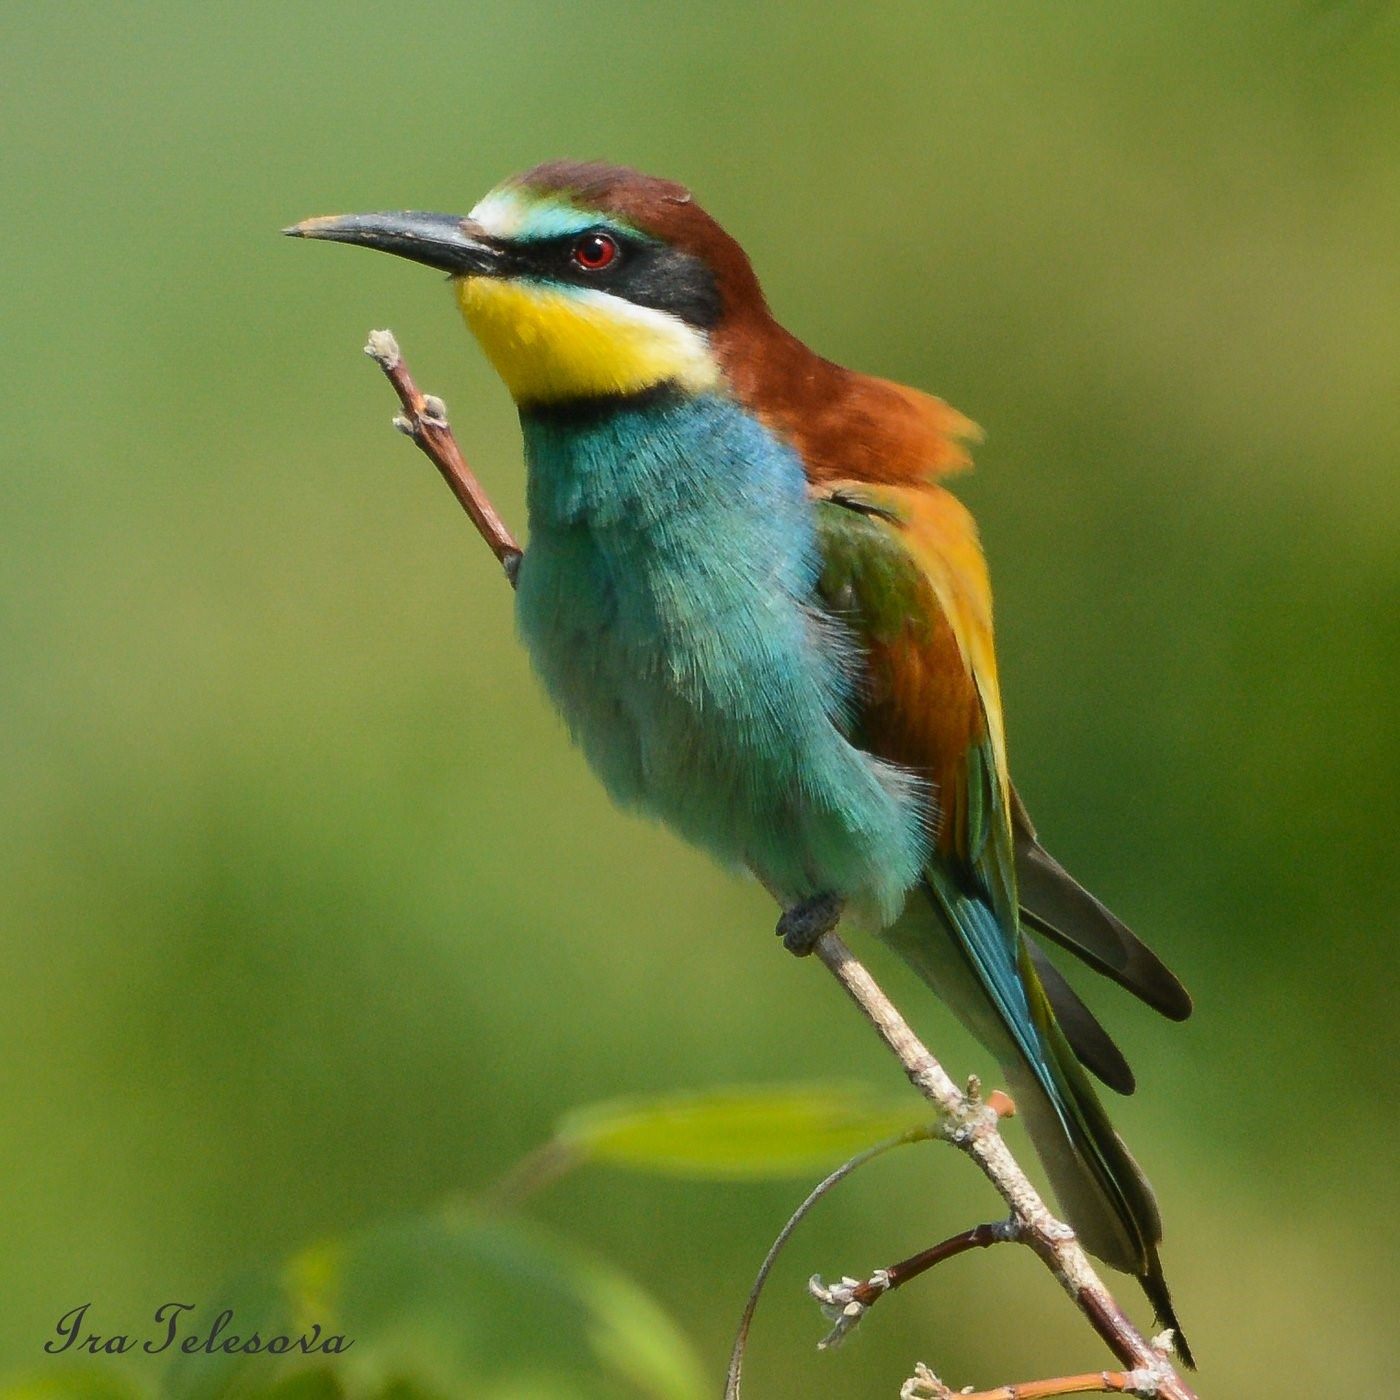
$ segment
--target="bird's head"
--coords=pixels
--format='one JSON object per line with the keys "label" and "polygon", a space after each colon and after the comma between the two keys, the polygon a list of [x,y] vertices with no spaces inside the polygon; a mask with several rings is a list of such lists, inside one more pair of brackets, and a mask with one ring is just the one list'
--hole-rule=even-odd
{"label": "bird's head", "polygon": [[717,385],[723,373],[715,335],[721,326],[768,314],[746,254],[677,184],[605,164],[556,162],[537,167],[500,185],[463,217],[414,211],[312,218],[286,231],[297,236],[363,244],[448,272],[465,318],[517,402],[524,406],[633,394],[667,382],[698,393]]}

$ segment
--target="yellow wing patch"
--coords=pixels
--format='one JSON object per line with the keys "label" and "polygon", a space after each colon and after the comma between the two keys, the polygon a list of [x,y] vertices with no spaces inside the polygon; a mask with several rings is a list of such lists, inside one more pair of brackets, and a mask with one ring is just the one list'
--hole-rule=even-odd
{"label": "yellow wing patch", "polygon": [[459,304],[468,324],[517,403],[524,404],[633,393],[671,380],[690,390],[703,391],[717,384],[720,372],[705,334],[667,313],[586,288],[561,289],[517,280],[469,277],[455,283]]}
{"label": "yellow wing patch", "polygon": [[999,784],[1003,792],[1009,791],[1002,707],[995,655],[990,580],[973,519],[963,504],[945,490],[891,491],[906,513],[905,543],[927,574],[940,606],[951,626],[985,711]]}

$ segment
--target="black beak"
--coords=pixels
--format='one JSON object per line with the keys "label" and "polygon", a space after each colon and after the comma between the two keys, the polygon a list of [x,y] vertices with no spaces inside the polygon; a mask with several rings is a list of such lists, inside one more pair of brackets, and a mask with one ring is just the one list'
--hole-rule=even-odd
{"label": "black beak", "polygon": [[308,219],[283,230],[289,236],[345,242],[384,251],[459,276],[490,274],[500,269],[504,254],[477,225],[459,216],[402,210],[398,212],[327,216]]}

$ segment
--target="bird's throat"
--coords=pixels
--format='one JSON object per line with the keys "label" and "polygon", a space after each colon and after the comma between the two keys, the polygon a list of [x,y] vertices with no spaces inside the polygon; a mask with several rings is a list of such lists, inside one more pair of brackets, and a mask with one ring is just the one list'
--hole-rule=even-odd
{"label": "bird's throat", "polygon": [[600,292],[483,276],[460,279],[455,284],[459,304],[468,324],[518,405],[549,404],[573,400],[631,396],[668,382],[698,393],[717,384],[720,373],[705,334],[674,316]]}

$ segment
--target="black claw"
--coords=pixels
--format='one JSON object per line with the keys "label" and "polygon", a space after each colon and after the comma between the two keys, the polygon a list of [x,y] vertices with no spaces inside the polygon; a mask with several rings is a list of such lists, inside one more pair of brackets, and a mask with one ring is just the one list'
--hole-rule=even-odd
{"label": "black claw", "polygon": [[810,955],[817,941],[837,926],[844,908],[844,899],[830,892],[813,896],[785,910],[777,923],[776,934],[783,939],[784,947],[795,956],[802,957]]}

